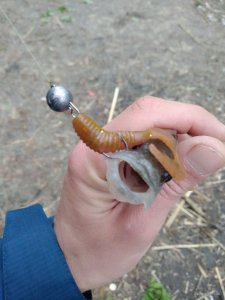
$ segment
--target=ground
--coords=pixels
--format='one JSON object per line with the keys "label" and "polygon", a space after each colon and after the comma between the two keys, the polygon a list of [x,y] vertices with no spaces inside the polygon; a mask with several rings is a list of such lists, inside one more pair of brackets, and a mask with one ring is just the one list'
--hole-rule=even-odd
{"label": "ground", "polygon": [[[68,154],[78,139],[71,128],[70,117],[64,114],[57,114],[49,110],[44,101],[49,79],[70,88],[74,96],[74,101],[82,111],[90,115],[101,124],[106,123],[115,87],[120,87],[119,99],[115,112],[115,116],[139,97],[148,94],[164,98],[201,105],[214,114],[225,123],[225,0],[194,0],[186,1],[164,0],[125,0],[103,1],[99,0],[55,1],[2,0],[0,4],[0,100],[1,134],[0,157],[0,213],[2,227],[6,210],[23,206],[38,202],[43,204],[48,215],[54,213],[58,203],[63,175],[66,168]],[[139,300],[151,277],[157,278],[176,299],[222,299],[220,275],[225,285],[225,184],[225,168],[208,180],[192,193],[188,193],[179,206],[168,220],[155,243],[133,272],[127,274],[116,282],[116,290],[110,292],[109,285],[95,291],[95,299],[102,300],[111,294],[112,299]],[[187,245],[198,245],[198,248],[178,248]],[[165,245],[175,245],[168,250]],[[5,12],[9,20],[4,17]]]}

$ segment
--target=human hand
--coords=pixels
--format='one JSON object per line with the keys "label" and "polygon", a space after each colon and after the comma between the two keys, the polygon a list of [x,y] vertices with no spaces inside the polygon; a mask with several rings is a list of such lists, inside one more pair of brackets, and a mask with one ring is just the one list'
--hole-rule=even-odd
{"label": "human hand", "polygon": [[81,291],[95,288],[121,276],[132,269],[146,252],[154,240],[163,224],[170,210],[179,198],[207,177],[225,165],[225,126],[221,123],[211,114],[199,106],[164,100],[152,97],[144,97],[135,102],[109,124],[105,127],[111,131],[124,130],[143,130],[156,127],[177,130],[179,134],[178,152],[187,172],[187,177],[181,181],[172,180],[165,184],[149,209],[144,209],[144,205],[136,205],[120,202],[110,193],[106,177],[105,157],[91,150],[81,142],[75,147],[70,156],[59,207],[55,219],[55,230],[59,244],[64,254],[71,271]]}

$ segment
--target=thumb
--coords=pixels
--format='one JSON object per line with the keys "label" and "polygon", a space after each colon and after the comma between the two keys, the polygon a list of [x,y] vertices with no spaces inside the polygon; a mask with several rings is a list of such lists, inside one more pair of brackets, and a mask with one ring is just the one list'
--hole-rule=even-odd
{"label": "thumb", "polygon": [[191,189],[202,181],[209,176],[213,174],[221,168],[225,166],[225,144],[219,140],[215,138],[207,136],[194,136],[196,137],[191,137],[179,143],[178,147],[178,151],[185,168],[187,172],[187,176],[185,180],[181,181],[170,181],[165,187],[162,191],[165,198],[176,201],[176,199],[182,196],[186,191]]}
{"label": "thumb", "polygon": [[188,174],[187,180],[196,181],[196,184],[203,179],[214,173],[221,168],[225,166],[225,144],[219,140],[212,137],[206,136],[195,136],[197,137],[192,137],[181,142],[178,147],[178,151],[184,164],[186,170]]}

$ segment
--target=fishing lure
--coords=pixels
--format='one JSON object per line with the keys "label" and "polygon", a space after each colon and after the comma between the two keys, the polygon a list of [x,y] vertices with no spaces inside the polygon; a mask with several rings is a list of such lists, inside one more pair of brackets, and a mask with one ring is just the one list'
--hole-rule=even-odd
{"label": "fishing lure", "polygon": [[111,132],[104,129],[88,116],[80,112],[78,108],[72,103],[73,98],[71,92],[63,87],[62,86],[52,85],[47,94],[47,102],[51,109],[59,112],[70,109],[73,117],[72,124],[75,131],[82,141],[91,149],[99,153],[113,153],[122,150],[128,150],[140,145],[150,142],[149,147],[150,152],[164,168],[174,179],[181,180],[185,178],[186,174],[176,150],[177,141],[173,135],[162,129],[158,128],[149,129],[144,131],[127,131]]}
{"label": "fishing lure", "polygon": [[149,151],[150,142],[147,142],[136,148],[137,149],[120,151],[111,154],[111,159],[106,160],[107,167],[106,170],[106,178],[109,185],[109,189],[116,199],[122,202],[127,202],[133,204],[144,204],[145,208],[149,207],[155,199],[163,184],[167,180],[171,179],[171,178],[162,166]]}

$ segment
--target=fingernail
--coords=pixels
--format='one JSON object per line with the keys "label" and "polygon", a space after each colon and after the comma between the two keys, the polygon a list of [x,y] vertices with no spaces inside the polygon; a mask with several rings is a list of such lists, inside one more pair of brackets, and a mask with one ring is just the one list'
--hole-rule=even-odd
{"label": "fingernail", "polygon": [[207,146],[200,144],[202,145],[197,145],[192,148],[191,149],[188,153],[186,159],[187,164],[191,167],[191,169],[195,171],[196,175],[205,175],[205,176],[213,173],[224,166],[225,164],[225,157],[220,153],[211,147]]}

